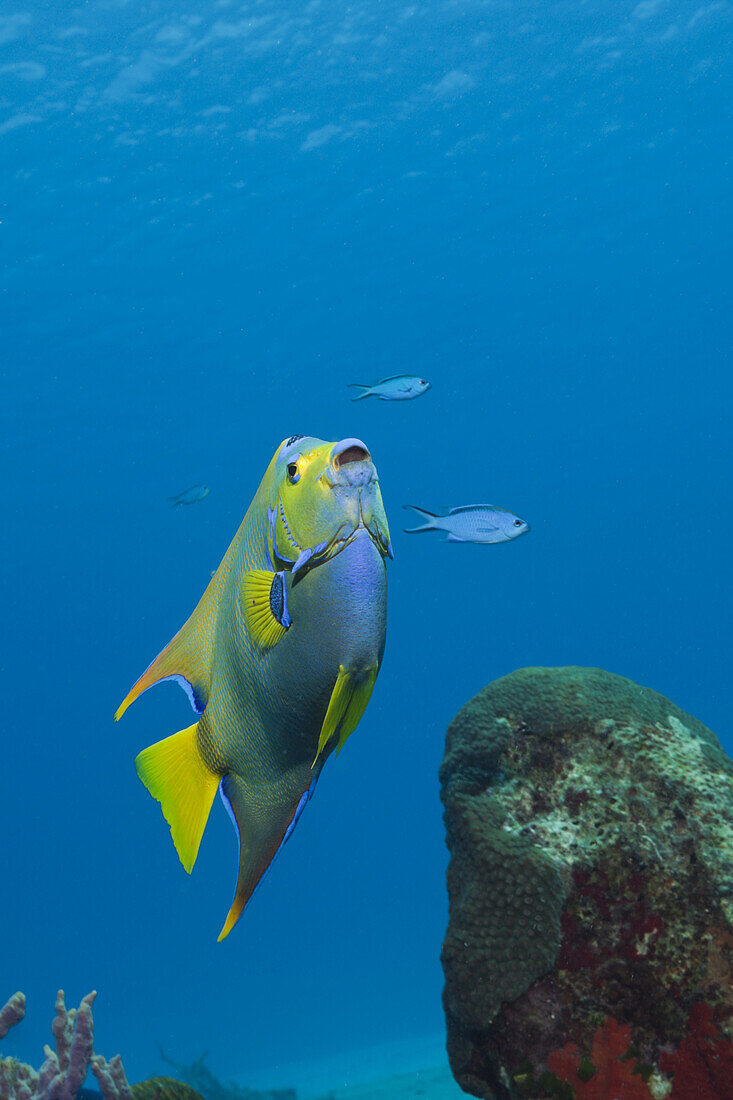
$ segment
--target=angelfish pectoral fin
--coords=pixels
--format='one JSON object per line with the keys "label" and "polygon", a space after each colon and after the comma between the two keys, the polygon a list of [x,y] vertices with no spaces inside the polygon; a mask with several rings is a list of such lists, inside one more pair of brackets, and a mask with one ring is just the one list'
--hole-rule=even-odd
{"label": "angelfish pectoral fin", "polygon": [[341,665],[320,734],[318,748],[313,764],[315,766],[321,753],[333,736],[338,733],[337,753],[340,751],[347,739],[357,726],[370,699],[379,667],[375,665],[359,672],[347,670]]}
{"label": "angelfish pectoral fin", "polygon": [[185,870],[190,873],[195,862],[203,833],[221,777],[209,769],[202,758],[197,742],[198,722],[192,726],[148,747],[136,757],[135,764],[138,775],[152,796],[160,802],[165,819],[169,823],[175,847]]}
{"label": "angelfish pectoral fin", "polygon": [[218,938],[219,943],[227,937],[241,915],[265,872],[283,844],[289,837],[315,787],[317,776],[301,794],[280,805],[264,804],[240,777],[230,773],[222,780],[220,790],[223,800],[233,822],[239,843],[239,859],[237,883],[233,902]]}
{"label": "angelfish pectoral fin", "polygon": [[240,587],[240,602],[243,615],[251,636],[260,648],[267,649],[277,644],[291,625],[287,602],[287,584],[284,572],[273,573],[267,570],[251,570],[244,574]]}

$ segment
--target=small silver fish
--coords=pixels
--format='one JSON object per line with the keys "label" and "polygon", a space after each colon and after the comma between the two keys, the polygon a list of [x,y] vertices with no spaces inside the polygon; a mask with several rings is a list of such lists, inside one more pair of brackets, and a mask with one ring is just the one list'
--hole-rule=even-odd
{"label": "small silver fish", "polygon": [[351,400],[356,401],[369,397],[376,397],[381,400],[388,401],[397,401],[410,400],[420,396],[432,387],[430,382],[418,376],[412,375],[399,375],[380,380],[372,385],[356,384],[350,384],[349,388],[359,388],[364,391]]}
{"label": "small silver fish", "polygon": [[428,521],[422,525],[411,529],[403,529],[408,533],[415,533],[438,529],[446,533],[446,542],[469,542],[483,544],[499,543],[509,541],[529,531],[529,524],[513,513],[492,505],[477,505],[452,508],[446,515],[436,515],[414,505],[405,505],[406,510],[411,508]]}
{"label": "small silver fish", "polygon": [[168,498],[171,509],[180,505],[189,505],[199,502],[209,495],[210,491],[210,487],[203,485],[194,485],[176,496]]}

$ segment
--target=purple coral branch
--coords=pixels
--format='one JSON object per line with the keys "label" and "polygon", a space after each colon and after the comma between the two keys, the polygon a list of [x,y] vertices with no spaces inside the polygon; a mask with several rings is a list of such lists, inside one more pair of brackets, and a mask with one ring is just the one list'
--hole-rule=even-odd
{"label": "purple coral branch", "polygon": [[23,1019],[25,1014],[25,995],[21,992],[16,992],[6,1003],[0,1010],[0,1039],[5,1037],[9,1030]]}
{"label": "purple coral branch", "polygon": [[44,1061],[38,1073],[37,1090],[39,1095],[45,1095],[58,1073],[58,1061],[56,1056],[48,1045],[44,1045]]}
{"label": "purple coral branch", "polygon": [[[5,1064],[0,1057],[0,1100],[74,1100],[85,1079],[87,1071],[90,1066],[97,1077],[104,1100],[132,1100],[132,1092],[126,1078],[119,1054],[107,1062],[100,1056],[95,1056],[93,1046],[93,1024],[92,1005],[96,996],[96,990],[83,998],[78,1010],[66,1009],[63,989],[59,990],[56,1001],[56,1015],[52,1027],[56,1048],[55,1053],[47,1044],[44,1048],[45,1059],[38,1073],[21,1063],[13,1063],[10,1073],[10,1058]],[[23,1017],[25,1010],[25,999],[22,993],[16,993],[0,1011],[0,1038]]]}
{"label": "purple coral branch", "polygon": [[91,1068],[97,1079],[104,1100],[133,1100],[133,1093],[125,1075],[120,1056],[116,1055],[107,1063],[102,1056],[96,1056],[92,1059]]}
{"label": "purple coral branch", "polygon": [[52,1032],[54,1036],[56,1048],[56,1057],[59,1069],[65,1071],[68,1067],[68,1054],[73,1037],[75,1010],[66,1010],[64,990],[59,990],[56,999],[56,1016],[52,1024]]}
{"label": "purple coral branch", "polygon": [[66,1057],[67,1067],[65,1074],[64,1087],[58,1100],[74,1100],[79,1089],[82,1085],[86,1076],[87,1070],[94,1055],[93,1044],[93,1020],[91,1006],[96,996],[96,990],[82,999],[73,1024],[73,1038]]}

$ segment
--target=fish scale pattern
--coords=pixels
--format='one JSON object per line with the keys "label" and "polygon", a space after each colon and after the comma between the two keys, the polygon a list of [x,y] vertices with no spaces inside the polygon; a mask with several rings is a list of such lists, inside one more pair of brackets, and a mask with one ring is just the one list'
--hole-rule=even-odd
{"label": "fish scale pattern", "polygon": [[[298,458],[297,478],[291,468],[295,457],[285,444],[276,450],[242,523],[192,616],[132,689],[117,713],[118,718],[143,689],[169,676],[190,687],[189,695],[201,717],[197,723],[148,747],[136,757],[138,775],[161,805],[184,869],[192,870],[217,787],[230,811],[240,840],[237,891],[220,938],[227,936],[273,857],[290,833],[313,789],[327,755],[355,728],[368,701],[382,659],[386,626],[386,567],[390,541],[375,469],[368,457],[359,458],[360,466],[342,473],[334,458],[334,443],[309,438]],[[323,742],[322,731],[337,682],[345,684],[343,722]],[[279,612],[288,604],[288,629],[262,631],[261,612],[269,604],[277,626]],[[273,571],[284,545],[298,552],[282,560],[289,570],[276,581]]]}
{"label": "fish scale pattern", "polygon": [[269,490],[269,480],[266,476],[215,576],[222,574],[215,626],[218,630],[214,641],[213,674],[210,707],[202,718],[199,745],[206,764],[214,771],[222,773],[228,770],[232,760],[241,749],[242,730],[253,730],[255,739],[260,726],[252,693],[238,690],[239,684],[247,681],[257,663],[267,664],[267,656],[262,656],[244,625],[239,594],[242,580],[247,569],[269,569],[266,535],[261,516]]}

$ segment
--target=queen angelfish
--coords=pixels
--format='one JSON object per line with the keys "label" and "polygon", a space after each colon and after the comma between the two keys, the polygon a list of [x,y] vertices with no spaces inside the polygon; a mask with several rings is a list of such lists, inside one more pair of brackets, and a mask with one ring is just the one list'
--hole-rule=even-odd
{"label": "queen angelfish", "polygon": [[137,774],[160,804],[185,871],[192,870],[216,791],[220,791],[239,838],[239,864],[235,896],[218,940],[228,935],[274,856],[291,833],[331,752],[340,750],[365,711],[382,661],[386,631],[386,558],[393,555],[377,474],[366,446],[357,438],[331,443],[297,435],[279,445],[241,525],[193,614],[133,687],[115,715],[116,720],[143,691],[161,680],[176,679],[186,691],[198,718],[192,726],[143,750],[136,759]]}

